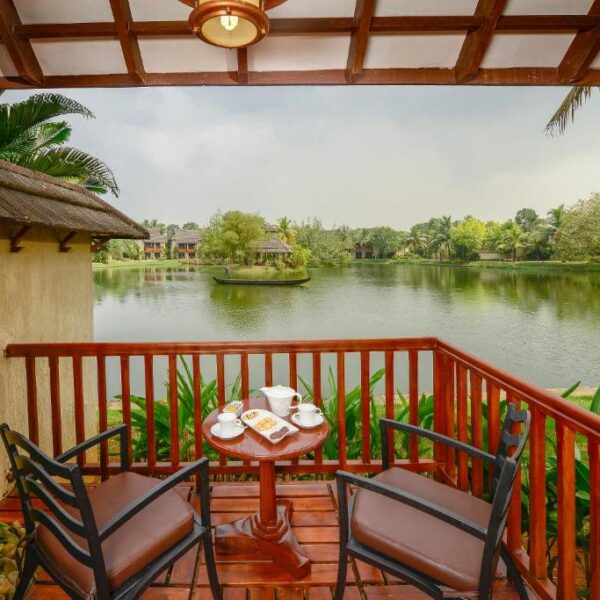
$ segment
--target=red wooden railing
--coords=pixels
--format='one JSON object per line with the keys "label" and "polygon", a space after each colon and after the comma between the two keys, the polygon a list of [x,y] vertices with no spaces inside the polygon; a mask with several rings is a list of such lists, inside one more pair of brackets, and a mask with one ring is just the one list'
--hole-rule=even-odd
{"label": "red wooden railing", "polygon": [[[315,403],[323,404],[324,362],[334,363],[338,408],[338,458],[326,460],[320,450],[310,457],[280,464],[279,471],[294,474],[330,474],[339,468],[366,473],[380,470],[381,460],[372,456],[369,421],[371,408],[369,382],[375,363],[380,362],[385,370],[382,413],[394,418],[397,388],[407,391],[410,423],[419,424],[419,394],[433,390],[434,402],[433,429],[492,452],[497,449],[504,402],[528,408],[532,414],[532,432],[520,479],[528,484],[528,520],[524,520],[521,498],[516,494],[509,515],[506,543],[531,586],[543,598],[571,599],[576,597],[577,557],[575,511],[576,440],[585,444],[590,477],[589,566],[594,575],[590,589],[590,600],[600,600],[600,416],[519,379],[437,338],[403,338],[399,339],[292,341],[239,341],[188,343],[9,344],[6,356],[25,359],[29,435],[34,442],[40,439],[40,425],[50,420],[53,451],[60,454],[65,429],[72,426],[77,442],[85,438],[85,399],[92,393],[85,388],[84,363],[95,363],[95,393],[98,403],[98,430],[107,429],[107,360],[118,361],[123,422],[131,425],[132,360],[142,360],[141,373],[148,417],[148,453],[146,461],[133,463],[135,471],[165,474],[181,468],[177,384],[178,357],[186,357],[191,365],[194,406],[194,456],[202,456],[201,424],[202,420],[201,374],[210,370],[215,372],[218,406],[226,402],[228,365],[235,356],[243,397],[251,393],[250,361],[262,357],[263,370],[254,388],[274,383],[274,360],[281,355],[286,356],[288,382],[293,388],[299,388],[299,375],[305,376],[300,360],[308,355]],[[417,439],[409,440],[408,458],[389,457],[395,464],[415,470],[432,471],[435,477],[481,497],[489,488],[489,475],[481,462],[440,446],[433,447],[433,457],[421,456]],[[554,585],[547,575],[547,508],[546,479],[548,446],[546,435],[548,422],[555,428],[557,445],[558,560]],[[169,389],[167,401],[170,413],[170,461],[157,462],[154,414],[156,360],[166,358]],[[346,392],[355,385],[360,385],[362,426],[359,458],[347,457]],[[60,366],[66,360],[72,363],[74,420],[66,419],[61,409]],[[222,454],[212,466],[213,473],[221,475],[256,474],[257,465],[232,460]],[[103,445],[97,462],[80,461],[86,473],[105,476],[113,470],[107,448]],[[40,414],[41,401],[37,383],[42,368],[49,372],[50,414]],[[423,385],[425,375],[431,371],[431,383]]]}

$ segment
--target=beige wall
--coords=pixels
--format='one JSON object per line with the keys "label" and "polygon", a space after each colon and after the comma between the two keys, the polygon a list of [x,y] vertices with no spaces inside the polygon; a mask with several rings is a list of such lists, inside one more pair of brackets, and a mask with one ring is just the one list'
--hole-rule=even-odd
{"label": "beige wall", "polygon": [[[56,232],[32,228],[22,243],[23,249],[18,253],[11,253],[7,234],[17,228],[0,225],[0,422],[7,422],[11,428],[27,433],[27,415],[24,360],[20,359],[8,359],[3,355],[6,344],[13,342],[46,342],[93,341],[93,284],[91,267],[90,238],[89,234],[79,234],[70,242],[71,250],[66,253],[59,253]],[[37,360],[40,436],[40,445],[51,453],[51,431],[47,360]],[[66,450],[73,442],[73,385],[70,361],[60,360],[61,379],[60,383],[63,420],[63,443]],[[92,364],[85,364],[84,379],[86,394],[86,429],[89,433],[95,429],[96,417]],[[0,447],[0,496],[5,494],[7,465],[4,449]]]}

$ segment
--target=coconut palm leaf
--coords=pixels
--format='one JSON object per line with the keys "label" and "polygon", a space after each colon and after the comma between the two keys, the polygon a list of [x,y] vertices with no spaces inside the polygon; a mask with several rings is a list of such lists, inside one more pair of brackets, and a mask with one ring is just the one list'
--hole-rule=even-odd
{"label": "coconut palm leaf", "polygon": [[549,134],[561,134],[565,131],[569,121],[574,122],[576,112],[590,97],[592,93],[592,87],[588,86],[578,86],[572,88],[546,126],[546,132]]}
{"label": "coconut palm leaf", "polygon": [[119,193],[119,189],[112,171],[103,161],[78,149],[69,147],[59,147],[43,151],[31,156],[25,156],[16,162],[18,165],[56,177],[60,178],[75,184],[81,185],[91,191],[98,193],[105,193],[110,190],[117,197]]}

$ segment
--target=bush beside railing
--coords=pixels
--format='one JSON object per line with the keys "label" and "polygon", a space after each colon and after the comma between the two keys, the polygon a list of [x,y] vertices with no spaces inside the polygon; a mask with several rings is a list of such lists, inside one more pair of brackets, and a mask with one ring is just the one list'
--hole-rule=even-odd
{"label": "bush beside railing", "polygon": [[[95,361],[99,430],[108,428],[106,362],[109,357],[119,358],[122,421],[139,432],[129,438],[129,452],[136,457],[135,470],[159,475],[179,469],[186,458],[200,457],[207,451],[200,434],[202,421],[212,408],[224,405],[232,391],[227,384],[225,359],[237,355],[239,367],[235,369],[239,387],[233,394],[248,398],[250,390],[249,356],[263,356],[264,374],[261,384],[273,385],[273,356],[286,355],[289,385],[300,389],[324,409],[333,428],[328,445],[306,458],[280,464],[279,471],[294,474],[331,474],[340,468],[361,473],[377,472],[381,467],[376,421],[381,415],[423,425],[494,453],[497,447],[503,409],[508,402],[531,410],[533,422],[529,446],[520,477],[525,486],[526,504],[516,495],[509,514],[506,544],[532,587],[542,598],[576,598],[577,558],[585,558],[590,599],[600,600],[600,458],[600,417],[504,372],[492,365],[435,338],[405,338],[401,339],[246,342],[214,342],[187,344],[29,344],[8,346],[7,356],[25,358],[30,438],[39,440],[39,423],[36,369],[48,368],[50,379],[50,398],[54,453],[62,451],[59,374],[60,358],[72,360],[75,414],[73,425],[77,442],[83,440],[85,396],[82,361]],[[415,470],[432,472],[435,478],[484,498],[489,488],[489,475],[480,462],[440,445],[419,447],[417,439],[398,439],[391,446],[394,464]],[[258,466],[221,457],[212,463],[213,473],[224,475],[256,474]],[[157,403],[153,369],[157,356],[168,359],[166,403]],[[97,463],[80,462],[85,472],[106,477],[112,470],[107,445],[103,445]],[[144,397],[132,395],[131,364],[133,357],[143,361]],[[403,403],[395,381],[395,366],[400,355],[407,357],[406,399]],[[360,358],[358,386],[347,386],[347,357],[356,353]],[[431,396],[419,388],[419,371],[424,364],[432,367]],[[575,481],[587,467],[589,505],[585,515],[585,490]],[[551,422],[556,434],[556,457],[546,438],[546,423]],[[311,374],[299,372],[298,359],[306,354],[310,356]],[[384,370],[372,372],[372,354],[383,354]],[[207,361],[214,362],[215,382],[201,376]],[[381,405],[375,399],[374,386],[381,379],[384,390]],[[335,356],[334,367],[323,370],[323,356]],[[576,435],[585,446],[587,458],[577,455]],[[555,549],[548,549],[548,539],[555,540]],[[548,573],[555,574],[556,586]]]}

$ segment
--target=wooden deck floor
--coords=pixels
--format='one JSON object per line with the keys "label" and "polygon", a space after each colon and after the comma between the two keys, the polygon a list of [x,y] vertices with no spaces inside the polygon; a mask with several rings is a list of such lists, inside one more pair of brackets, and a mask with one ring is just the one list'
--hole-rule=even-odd
{"label": "wooden deck floor", "polygon": [[[290,499],[294,508],[292,523],[296,535],[313,562],[311,575],[301,581],[295,581],[272,562],[253,555],[217,555],[218,569],[226,600],[331,600],[336,578],[338,547],[338,530],[334,486],[328,482],[284,483],[277,486],[278,496]],[[196,549],[181,559],[145,593],[144,600],[186,600],[210,598],[207,576],[201,553]],[[426,595],[369,565],[353,560],[348,575],[348,586],[346,596],[349,600],[424,600]],[[258,506],[258,485],[251,483],[216,483],[212,485],[211,502],[213,523],[217,525],[254,512]],[[27,600],[62,600],[68,597],[41,572],[36,585]],[[20,516],[18,499],[10,496],[0,507],[0,520],[11,522]],[[494,600],[516,600],[516,595],[506,583],[498,582]],[[179,490],[193,505],[197,505],[192,488],[183,486]]]}

